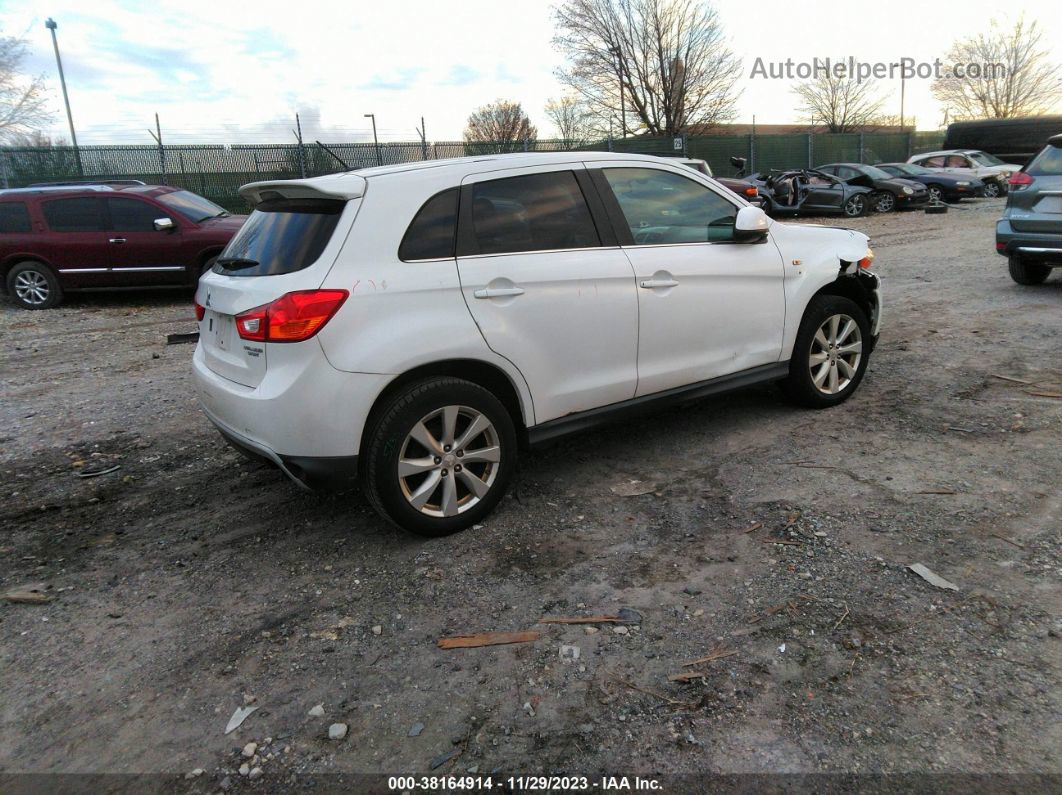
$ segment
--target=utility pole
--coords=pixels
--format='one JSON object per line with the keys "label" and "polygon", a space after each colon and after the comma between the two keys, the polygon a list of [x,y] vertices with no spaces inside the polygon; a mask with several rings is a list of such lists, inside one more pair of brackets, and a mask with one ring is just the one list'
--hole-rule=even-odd
{"label": "utility pole", "polygon": [[417,132],[421,140],[422,148],[422,160],[427,160],[428,158],[426,141],[426,137],[424,117],[422,115],[421,120],[420,128],[417,128]]}
{"label": "utility pole", "polygon": [[299,115],[296,111],[295,117],[296,123],[296,130],[292,131],[296,138],[297,142],[300,171],[302,178],[306,178],[306,165],[301,128],[301,124]]}
{"label": "utility pole", "polygon": [[149,129],[148,131],[156,141],[159,153],[159,158],[161,174],[164,182],[166,176],[165,153],[162,141],[162,137],[159,117],[158,113],[155,113],[156,128],[155,132]]}
{"label": "utility pole", "polygon": [[380,148],[377,136],[375,117],[374,113],[363,114],[366,118],[372,118],[373,137],[376,155],[377,165],[382,166],[382,160]]}
{"label": "utility pole", "polygon": [[56,30],[58,25],[50,16],[45,23],[46,28],[50,30],[58,69],[71,136],[72,143],[74,150],[79,175],[83,177],[84,173],[73,120],[60,54],[57,42]]}

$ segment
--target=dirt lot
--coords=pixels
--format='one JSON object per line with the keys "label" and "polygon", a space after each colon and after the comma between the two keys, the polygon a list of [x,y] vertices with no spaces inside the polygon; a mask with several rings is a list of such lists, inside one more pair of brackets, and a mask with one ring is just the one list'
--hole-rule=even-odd
{"label": "dirt lot", "polygon": [[[286,789],[356,783],[355,773],[495,774],[970,773],[1062,773],[1059,672],[1062,499],[1062,277],[1034,289],[1012,284],[992,242],[1001,201],[983,200],[941,216],[906,214],[855,222],[872,236],[887,293],[885,331],[862,388],[850,402],[826,413],[797,410],[763,387],[567,440],[527,457],[516,490],[482,528],[432,542],[403,535],[378,520],[359,495],[317,496],[300,492],[277,472],[228,451],[190,394],[190,345],[165,345],[165,334],[192,330],[189,296],[173,294],[86,295],[50,312],[30,313],[0,304],[1,439],[0,591],[43,583],[51,602],[0,605],[0,772],[147,773],[180,789]],[[542,632],[536,643],[450,651],[435,647],[442,635],[529,629]],[[641,614],[636,625],[535,625],[541,617],[614,614],[624,606]],[[960,588],[937,589],[905,567],[919,561]],[[634,479],[656,483],[653,493],[619,498],[610,488]],[[235,708],[259,707],[236,732],[223,733]],[[345,740],[327,739],[332,723],[349,724]],[[704,674],[684,684],[668,677],[691,670]],[[715,652],[719,660],[683,667]],[[245,761],[258,779],[237,772]]]}

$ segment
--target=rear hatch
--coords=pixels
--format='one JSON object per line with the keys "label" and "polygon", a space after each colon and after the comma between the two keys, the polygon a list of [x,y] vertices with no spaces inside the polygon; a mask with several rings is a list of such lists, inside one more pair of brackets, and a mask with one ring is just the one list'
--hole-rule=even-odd
{"label": "rear hatch", "polygon": [[1033,180],[1024,186],[1020,184],[1012,185],[1008,197],[1008,215],[1012,228],[1016,231],[1062,235],[1062,146],[1048,145],[1021,171]]}
{"label": "rear hatch", "polygon": [[346,191],[322,190],[313,180],[252,184],[240,190],[255,205],[252,213],[218,258],[214,268],[200,280],[195,300],[204,309],[200,327],[200,345],[207,368],[219,375],[243,386],[258,387],[267,372],[269,343],[243,339],[237,331],[236,318],[240,313],[271,303],[289,292],[318,289],[335,259],[358,208],[365,181],[359,177]]}

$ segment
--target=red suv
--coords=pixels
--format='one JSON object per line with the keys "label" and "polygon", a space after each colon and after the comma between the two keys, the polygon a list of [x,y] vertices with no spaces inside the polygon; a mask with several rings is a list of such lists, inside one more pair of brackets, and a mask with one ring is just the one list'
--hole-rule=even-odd
{"label": "red suv", "polygon": [[50,184],[0,191],[0,284],[19,307],[42,310],[59,304],[65,290],[98,288],[194,285],[243,223],[247,216],[236,216],[197,194],[175,187],[146,185],[138,181]]}

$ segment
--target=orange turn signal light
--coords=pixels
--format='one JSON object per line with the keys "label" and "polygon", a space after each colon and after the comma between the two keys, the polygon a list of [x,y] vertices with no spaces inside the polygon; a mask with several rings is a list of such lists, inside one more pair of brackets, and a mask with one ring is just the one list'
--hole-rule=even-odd
{"label": "orange turn signal light", "polygon": [[858,267],[864,269],[869,269],[873,263],[874,259],[874,254],[872,250],[868,248],[864,257],[858,261]]}

